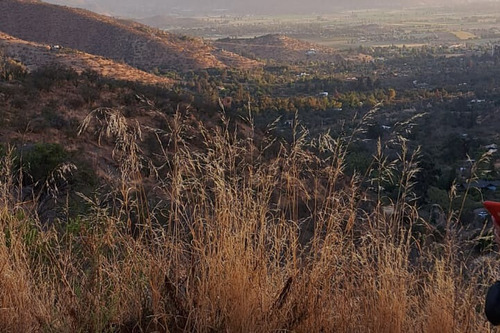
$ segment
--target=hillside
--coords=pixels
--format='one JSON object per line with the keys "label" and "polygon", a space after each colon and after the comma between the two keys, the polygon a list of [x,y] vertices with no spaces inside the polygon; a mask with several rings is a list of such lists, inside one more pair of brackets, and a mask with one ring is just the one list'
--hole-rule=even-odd
{"label": "hillside", "polygon": [[[69,47],[55,38],[50,42],[34,42],[3,34],[0,59],[0,332],[452,332],[463,333],[492,331],[483,314],[486,287],[498,279],[498,255],[489,220],[481,208],[483,199],[500,201],[500,139],[493,125],[500,122],[500,53],[466,50],[425,47],[355,48],[343,55],[360,61],[336,61],[336,52],[277,35],[208,46],[199,40],[158,33],[146,27],[59,7],[9,1],[19,9],[14,19],[0,10],[0,23],[23,32],[25,23],[37,28],[31,36],[73,36],[103,49],[127,48],[128,42],[153,40],[143,48],[165,49],[169,38],[210,51],[208,58],[225,66],[242,64],[229,47],[239,45],[258,58],[298,61],[291,66],[271,63],[258,70],[228,69],[178,72],[172,86],[116,81],[122,64]],[[42,13],[37,7],[60,11],[64,24]],[[85,21],[73,23],[86,31],[72,31],[71,15]],[[54,62],[72,67],[42,66]],[[32,20],[20,9],[30,8]],[[132,76],[127,63],[122,74]],[[90,65],[99,75],[85,71]],[[135,69],[138,77],[147,75]],[[314,60],[324,54],[325,61]]]}
{"label": "hillside", "polygon": [[37,2],[24,2],[12,0],[5,0],[0,2],[0,30],[15,37],[28,41],[52,45],[57,44],[62,46],[121,61],[138,68],[146,70],[151,70],[155,68],[172,69],[183,71],[210,67],[221,68],[228,66],[249,67],[257,65],[256,62],[234,54],[225,53],[222,57],[213,46],[209,45],[200,39],[174,35],[142,25],[118,20],[83,10]]}
{"label": "hillside", "polygon": [[[343,173],[351,163],[346,139],[326,136],[317,141],[300,129],[291,145],[269,133],[263,139],[245,119],[244,134],[223,116],[199,121],[198,116],[210,117],[209,112],[193,112],[190,106],[178,107],[180,97],[172,90],[152,90],[136,85],[120,85],[91,76],[58,71],[59,79],[49,70],[6,81],[0,77],[1,138],[0,171],[0,267],[0,332],[155,332],[257,332],[283,331],[306,332],[485,332],[490,328],[481,309],[487,285],[496,280],[497,253],[490,250],[479,258],[469,251],[472,241],[462,236],[462,227],[453,216],[439,229],[418,215],[412,189],[418,162],[404,150],[399,159],[367,171],[375,184],[386,184],[385,176],[396,178],[394,208],[388,207],[359,179]],[[480,232],[483,246],[493,241]],[[207,79],[195,78],[201,87]],[[7,143],[17,148],[11,154]]]}
{"label": "hillside", "polygon": [[0,32],[0,48],[6,56],[10,57],[20,62],[26,66],[29,71],[35,70],[44,66],[56,63],[71,68],[80,73],[86,70],[91,70],[104,77],[119,80],[134,81],[151,84],[170,84],[171,80],[148,73],[122,63],[118,63],[112,60],[78,51],[67,49],[54,49],[49,46],[27,41],[21,40]]}
{"label": "hillside", "polygon": [[286,61],[293,62],[297,61],[314,60],[331,61],[335,60],[339,57],[332,48],[330,48],[280,35],[271,34],[253,38],[242,38],[238,39],[232,38],[228,38],[217,40],[214,44],[219,47],[232,52],[248,57],[260,59],[270,59],[280,61]]}

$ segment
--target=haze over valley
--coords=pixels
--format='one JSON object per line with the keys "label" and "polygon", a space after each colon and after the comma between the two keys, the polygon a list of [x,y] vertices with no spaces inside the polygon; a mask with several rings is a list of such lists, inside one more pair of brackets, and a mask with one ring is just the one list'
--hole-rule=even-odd
{"label": "haze over valley", "polygon": [[356,10],[381,8],[390,9],[401,9],[411,7],[435,7],[444,6],[451,7],[458,5],[480,3],[498,3],[497,0],[486,1],[482,0],[452,0],[448,1],[440,0],[404,0],[400,1],[390,0],[373,1],[363,0],[355,0],[351,1],[339,0],[332,1],[322,0],[305,1],[295,0],[275,0],[265,1],[261,0],[249,1],[243,1],[215,0],[211,1],[189,0],[147,0],[143,1],[127,0],[122,1],[112,0],[49,0],[45,2],[89,9],[97,12],[115,16],[125,16],[135,18],[140,18],[148,16],[174,14],[188,16],[196,16],[206,14],[258,14],[265,15],[288,14],[331,14],[340,10]]}

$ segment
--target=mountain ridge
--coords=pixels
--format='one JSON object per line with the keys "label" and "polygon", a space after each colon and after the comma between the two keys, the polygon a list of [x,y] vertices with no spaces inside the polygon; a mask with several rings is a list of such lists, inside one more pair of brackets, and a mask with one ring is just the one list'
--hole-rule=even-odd
{"label": "mountain ridge", "polygon": [[0,31],[20,39],[38,43],[51,45],[56,44],[100,56],[123,62],[143,70],[152,70],[156,68],[184,71],[206,68],[223,68],[229,66],[250,67],[257,66],[258,63],[235,54],[225,53],[221,56],[221,51],[200,39],[176,35],[145,26],[141,24],[124,21],[101,15],[85,10],[53,5],[36,1],[2,0],[0,4]]}

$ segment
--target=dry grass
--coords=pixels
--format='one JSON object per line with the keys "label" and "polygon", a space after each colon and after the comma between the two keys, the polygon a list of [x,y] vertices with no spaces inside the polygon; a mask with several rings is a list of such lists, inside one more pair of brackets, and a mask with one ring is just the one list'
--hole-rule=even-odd
{"label": "dry grass", "polygon": [[[0,215],[0,331],[93,332],[129,331],[144,332],[470,332],[486,331],[488,327],[482,313],[483,284],[492,281],[493,267],[485,264],[466,267],[459,250],[462,245],[456,233],[454,219],[450,218],[444,243],[433,242],[425,232],[416,237],[415,224],[426,224],[419,218],[411,193],[413,177],[417,171],[417,153],[410,153],[402,139],[400,159],[389,161],[379,153],[368,176],[374,184],[397,175],[400,192],[392,215],[383,214],[382,198],[371,200],[361,185],[366,177],[347,178],[343,173],[344,161],[348,141],[324,136],[313,143],[306,141],[307,133],[295,126],[293,142],[279,144],[268,138],[240,138],[224,119],[220,127],[209,129],[201,125],[195,130],[203,139],[204,148],[192,149],[186,140],[192,132],[179,114],[169,121],[169,132],[156,132],[162,147],[157,158],[163,164],[155,169],[155,187],[146,191],[140,170],[144,163],[137,141],[142,134],[138,126],[130,126],[115,110],[101,109],[91,113],[82,126],[82,131],[94,131],[99,138],[116,142],[114,155],[121,167],[109,190],[108,201],[99,195],[86,199],[92,208],[88,215],[56,224],[47,231],[25,210],[19,209],[9,156],[4,159],[2,179],[3,208]],[[150,202],[152,192],[162,201]]]}
{"label": "dry grass", "polygon": [[456,36],[456,38],[460,39],[461,40],[466,40],[479,38],[476,35],[470,32],[464,31],[460,30],[462,31],[452,31],[451,33]]}

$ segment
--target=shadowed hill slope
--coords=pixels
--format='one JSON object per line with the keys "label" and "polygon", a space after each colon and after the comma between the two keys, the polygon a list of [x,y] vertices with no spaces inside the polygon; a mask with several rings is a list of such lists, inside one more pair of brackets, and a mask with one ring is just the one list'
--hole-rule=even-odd
{"label": "shadowed hill slope", "polygon": [[249,57],[261,59],[270,59],[280,61],[289,61],[320,60],[326,61],[339,59],[334,49],[280,35],[272,34],[253,38],[243,38],[239,39],[229,38],[217,40],[214,45],[229,51]]}
{"label": "shadowed hill slope", "polygon": [[27,41],[21,40],[0,32],[0,48],[7,56],[19,61],[25,65],[28,70],[34,70],[42,66],[57,63],[72,68],[78,72],[82,72],[86,70],[91,70],[105,77],[120,80],[141,82],[151,84],[170,84],[171,80],[151,74],[125,64],[116,62],[105,58],[70,49],[53,49],[49,46]]}
{"label": "shadowed hill slope", "polygon": [[38,43],[51,44],[56,44],[113,59],[122,61],[130,65],[141,69],[150,70],[156,67],[167,69],[186,70],[215,67],[222,68],[228,66],[249,67],[257,65],[257,62],[227,52],[220,57],[220,52],[200,39],[178,36],[142,25],[118,20],[83,10],[37,2],[24,2],[12,0],[1,0],[0,5],[0,30],[17,38]]}

